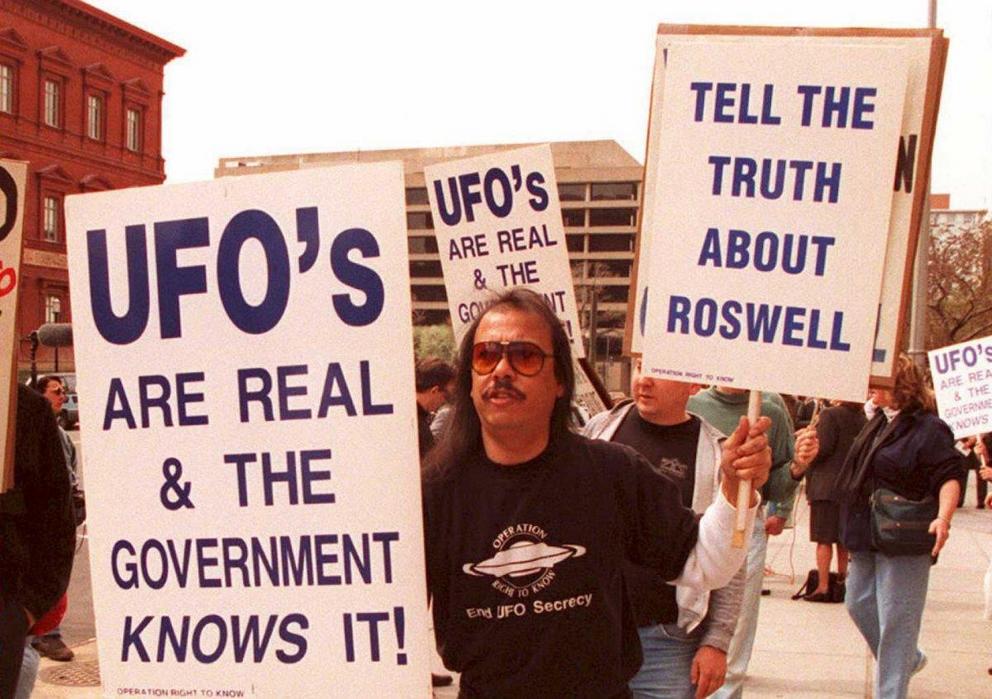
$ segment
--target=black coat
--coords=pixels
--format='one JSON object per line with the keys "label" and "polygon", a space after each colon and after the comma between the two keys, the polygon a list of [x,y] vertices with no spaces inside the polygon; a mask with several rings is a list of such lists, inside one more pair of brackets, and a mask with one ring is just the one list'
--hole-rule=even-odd
{"label": "black coat", "polygon": [[920,500],[929,495],[937,497],[941,486],[949,480],[958,479],[963,475],[963,458],[954,445],[953,435],[949,427],[934,414],[921,410],[899,413],[887,433],[884,414],[880,409],[861,431],[849,452],[836,485],[838,495],[844,502],[841,519],[843,545],[851,551],[871,550],[869,496],[874,489],[884,487],[912,500]]}
{"label": "black coat", "polygon": [[839,405],[824,409],[820,414],[816,430],[819,442],[819,450],[816,458],[812,461],[806,475],[808,501],[821,500],[838,501],[834,488],[835,482],[852,444],[865,425],[867,420],[860,406],[855,408]]}

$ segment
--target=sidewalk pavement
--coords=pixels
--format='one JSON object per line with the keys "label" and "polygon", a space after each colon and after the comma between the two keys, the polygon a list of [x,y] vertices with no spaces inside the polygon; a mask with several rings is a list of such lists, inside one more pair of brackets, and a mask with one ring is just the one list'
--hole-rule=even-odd
{"label": "sidewalk pavement", "polygon": [[[814,564],[814,547],[808,540],[808,507],[801,501],[795,511],[797,526],[770,540],[767,564],[775,573],[766,577],[765,586],[772,594],[762,598],[758,632],[745,690],[747,697],[818,698],[870,698],[873,663],[865,645],[842,605],[792,601],[790,597],[799,587]],[[930,659],[927,666],[910,684],[909,696],[914,699],[954,699],[992,696],[992,677],[987,672],[992,663],[992,622],[983,620],[983,579],[992,557],[992,511],[974,509],[974,488],[969,486],[966,506],[955,515],[951,536],[937,566],[932,569],[920,643]],[[96,640],[75,646],[76,659],[69,663],[57,663],[44,659],[33,699],[70,699],[102,696],[98,687],[70,687],[50,682],[50,672],[70,672],[76,667],[83,676],[96,662]],[[436,690],[437,698],[457,698],[457,684]]]}

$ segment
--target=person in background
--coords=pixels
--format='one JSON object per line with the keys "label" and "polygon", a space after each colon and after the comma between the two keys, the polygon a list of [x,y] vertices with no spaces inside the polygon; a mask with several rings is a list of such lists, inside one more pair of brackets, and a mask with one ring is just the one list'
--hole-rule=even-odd
{"label": "person in background", "polygon": [[[876,660],[874,695],[877,699],[902,699],[907,696],[909,679],[926,666],[927,656],[917,647],[931,566],[947,541],[959,495],[962,456],[955,448],[951,429],[935,415],[935,401],[923,370],[904,354],[898,358],[893,389],[871,389],[871,402],[876,409],[853,443],[838,480],[838,494],[841,498],[842,544],[851,552],[846,601],[847,610]],[[872,547],[870,499],[873,490],[884,487],[907,499],[920,500],[931,494],[939,503],[938,516],[929,524],[929,532],[935,535],[935,543],[931,552],[915,555],[886,555]]]}
{"label": "person in background", "polygon": [[[72,660],[74,653],[63,641],[61,627],[57,626],[45,634],[34,638],[30,644],[40,655],[56,661],[65,662]],[[36,382],[35,389],[46,398],[55,416],[59,415],[66,399],[65,386],[58,376],[43,376]],[[69,436],[62,427],[57,424],[58,434],[70,480],[70,487],[74,492],[78,490],[77,467],[77,457],[76,450]]]}
{"label": "person in background", "polygon": [[[435,436],[432,430],[432,415],[447,402],[454,379],[454,370],[450,365],[435,357],[425,357],[415,364],[415,384],[418,422],[418,438],[419,452],[421,460],[428,453],[435,443]],[[451,674],[431,672],[432,686],[437,687],[448,686],[454,682]],[[437,663],[436,654],[432,654],[434,662]],[[432,625],[430,629],[433,635]]]}
{"label": "person in background", "polygon": [[988,482],[980,476],[981,461],[978,446],[979,441],[978,437],[972,436],[957,441],[958,448],[965,456],[965,475],[961,482],[961,493],[958,504],[959,509],[964,506],[968,476],[968,472],[972,470],[976,471],[976,508],[984,509],[988,491]]}
{"label": "person in background", "polygon": [[[816,563],[818,574],[818,586],[803,597],[809,602],[843,602],[849,554],[840,541],[839,520],[839,500],[834,489],[835,481],[853,442],[867,421],[861,404],[835,400],[820,413],[815,427],[819,444],[819,452],[806,470],[794,462],[790,468],[794,479],[802,478],[805,471],[807,499],[810,505],[810,540],[816,543]],[[834,594],[829,590],[831,561],[835,545],[837,564],[837,586]]]}
{"label": "person in background", "polygon": [[418,432],[420,456],[424,456],[434,444],[435,438],[431,429],[432,415],[447,402],[454,379],[455,373],[451,365],[435,357],[427,357],[418,361],[415,368],[415,381],[418,423]]}
{"label": "person in background", "polygon": [[[761,414],[772,419],[767,438],[772,450],[772,463],[770,476],[762,491],[763,501],[747,552],[746,579],[741,611],[727,657],[728,664],[726,682],[714,695],[720,699],[740,698],[743,694],[743,686],[756,635],[768,537],[781,534],[792,509],[798,484],[791,477],[788,466],[794,459],[804,466],[816,456],[816,433],[805,431],[801,450],[797,450],[793,427],[780,396],[770,393],[762,393]],[[687,409],[725,433],[732,429],[740,417],[747,414],[749,395],[748,390],[728,387],[711,387],[689,398]]]}
{"label": "person in background", "polygon": [[[689,699],[707,697],[722,685],[726,673],[728,648],[732,639],[740,609],[746,570],[741,567],[728,585],[714,590],[697,608],[687,605],[679,606],[676,588],[669,585],[653,570],[628,562],[624,566],[624,576],[637,623],[644,659],[640,669],[629,684],[635,699]],[[683,505],[700,513],[712,503],[719,490],[720,464],[726,437],[704,420],[686,411],[688,398],[700,389],[698,385],[648,377],[641,374],[641,359],[634,358],[631,382],[632,400],[625,400],[592,418],[582,431],[586,436],[631,446],[645,456],[657,472],[671,479],[679,486]],[[687,618],[699,623],[689,631],[685,622]]]}
{"label": "person in background", "polygon": [[75,539],[75,522],[71,507],[70,485],[53,413],[43,398],[26,386],[18,385],[14,454],[14,487],[0,496],[0,648],[0,699],[10,699],[17,688],[29,630],[54,607],[66,591],[73,563]]}

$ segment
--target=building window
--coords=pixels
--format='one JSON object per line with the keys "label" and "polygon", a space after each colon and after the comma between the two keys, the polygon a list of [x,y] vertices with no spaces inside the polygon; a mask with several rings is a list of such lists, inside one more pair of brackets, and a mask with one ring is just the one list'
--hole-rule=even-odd
{"label": "building window", "polygon": [[45,323],[56,323],[60,322],[62,307],[62,303],[60,297],[55,295],[46,295],[45,300]]}
{"label": "building window", "polygon": [[61,128],[61,111],[60,107],[61,93],[61,85],[57,80],[47,79],[44,82],[44,123],[48,126],[55,128]]}
{"label": "building window", "polygon": [[407,228],[411,230],[429,230],[434,228],[432,216],[431,212],[407,212]]}
{"label": "building window", "polygon": [[593,235],[589,237],[589,252],[633,252],[633,236],[626,234],[607,234],[605,235]]}
{"label": "building window", "polygon": [[567,234],[566,237],[566,246],[568,252],[584,252],[584,236]]}
{"label": "building window", "polygon": [[624,183],[619,183],[612,182],[608,183],[593,183],[591,186],[591,198],[594,201],[611,200],[636,200],[637,196],[637,184],[632,182]]}
{"label": "building window", "polygon": [[567,227],[581,227],[585,226],[585,209],[562,209],[563,225]]}
{"label": "building window", "polygon": [[426,188],[407,188],[405,191],[407,205],[429,205],[428,193]]}
{"label": "building window", "polygon": [[0,112],[13,113],[14,109],[14,72],[13,67],[8,64],[0,63]]}
{"label": "building window", "polygon": [[60,203],[58,197],[49,196],[45,196],[43,200],[43,230],[44,240],[51,242],[59,242],[60,211]]}
{"label": "building window", "polygon": [[438,254],[438,247],[436,238],[432,236],[410,236],[408,239],[408,249],[410,254]]}
{"label": "building window", "polygon": [[141,150],[141,113],[138,109],[132,108],[126,109],[126,145],[127,149],[133,152],[137,152]]}
{"label": "building window", "polygon": [[573,183],[558,184],[559,201],[585,201],[586,185],[583,183],[575,184]]}
{"label": "building window", "polygon": [[87,97],[87,134],[88,138],[98,141],[102,141],[104,132],[103,124],[104,122],[104,100],[102,96],[95,94],[89,94]]}
{"label": "building window", "polygon": [[636,222],[637,209],[594,209],[590,210],[590,218],[589,225],[593,227],[602,226],[634,226]]}
{"label": "building window", "polygon": [[429,260],[425,261],[410,261],[410,276],[414,278],[439,278],[443,276],[441,264],[439,261],[434,261]]}

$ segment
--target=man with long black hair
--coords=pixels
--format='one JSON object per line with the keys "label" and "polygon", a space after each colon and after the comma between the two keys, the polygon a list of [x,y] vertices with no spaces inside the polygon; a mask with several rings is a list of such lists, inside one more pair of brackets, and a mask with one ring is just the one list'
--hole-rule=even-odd
{"label": "man with long black hair", "polygon": [[[765,418],[752,427],[742,418],[721,461],[721,494],[699,519],[682,504],[678,488],[629,447],[583,438],[568,430],[574,380],[568,339],[558,319],[539,296],[523,289],[500,293],[467,331],[460,345],[450,425],[427,459],[424,477],[424,508],[428,577],[439,647],[446,666],[460,672],[463,697],[628,697],[627,682],[641,664],[640,645],[621,574],[624,558],[657,570],[663,579],[700,592],[726,585],[744,561],[745,550],[730,547],[739,479],[750,479],[757,488],[767,479],[770,463]],[[761,497],[752,489],[749,503],[748,528]]]}

